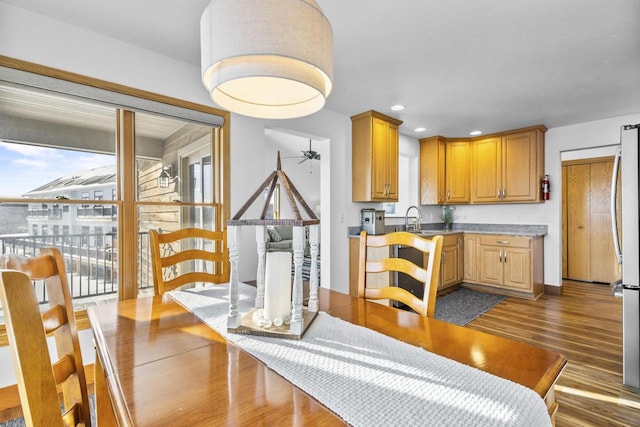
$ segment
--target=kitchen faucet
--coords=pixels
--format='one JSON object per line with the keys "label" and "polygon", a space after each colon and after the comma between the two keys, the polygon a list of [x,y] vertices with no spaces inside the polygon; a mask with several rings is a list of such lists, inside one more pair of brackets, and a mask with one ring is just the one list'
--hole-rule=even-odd
{"label": "kitchen faucet", "polygon": [[[415,231],[419,230],[421,224],[423,219],[423,215],[421,210],[417,207],[417,206],[413,205],[407,209],[405,217],[405,230],[408,231],[412,230]],[[411,225],[408,223],[409,213],[412,209],[416,209],[418,213],[418,224],[411,224]]]}

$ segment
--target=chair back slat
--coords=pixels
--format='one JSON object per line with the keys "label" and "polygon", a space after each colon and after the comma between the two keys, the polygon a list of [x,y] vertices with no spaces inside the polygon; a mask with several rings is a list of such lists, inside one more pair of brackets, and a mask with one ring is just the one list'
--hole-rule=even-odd
{"label": "chair back slat", "polygon": [[54,307],[41,313],[41,315],[46,334],[48,335],[55,331],[67,322],[67,318],[65,309],[59,305]]}

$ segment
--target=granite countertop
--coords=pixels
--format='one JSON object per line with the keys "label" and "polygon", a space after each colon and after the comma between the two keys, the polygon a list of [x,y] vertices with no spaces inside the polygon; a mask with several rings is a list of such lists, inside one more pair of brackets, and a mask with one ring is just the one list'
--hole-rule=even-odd
{"label": "granite countertop", "polygon": [[[464,223],[454,223],[450,230],[445,231],[442,223],[432,223],[430,224],[421,224],[420,234],[425,236],[436,235],[442,235],[463,233],[484,234],[497,234],[518,236],[541,237],[547,234],[547,225],[509,224],[486,224]],[[358,237],[361,230],[360,226],[348,227],[348,237],[353,238]],[[404,225],[385,225],[385,232],[404,231]]]}

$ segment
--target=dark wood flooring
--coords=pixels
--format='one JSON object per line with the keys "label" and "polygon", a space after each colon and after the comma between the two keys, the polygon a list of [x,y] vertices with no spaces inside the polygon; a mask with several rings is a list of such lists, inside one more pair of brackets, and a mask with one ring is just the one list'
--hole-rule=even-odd
{"label": "dark wood flooring", "polygon": [[544,295],[536,301],[532,301],[510,297],[482,316],[469,323],[467,327],[518,340],[559,352],[568,359],[568,363],[556,386],[556,396],[559,406],[556,421],[558,427],[579,426],[640,426],[640,392],[622,385],[622,299],[612,296],[609,286],[589,283],[564,281],[562,296]]}

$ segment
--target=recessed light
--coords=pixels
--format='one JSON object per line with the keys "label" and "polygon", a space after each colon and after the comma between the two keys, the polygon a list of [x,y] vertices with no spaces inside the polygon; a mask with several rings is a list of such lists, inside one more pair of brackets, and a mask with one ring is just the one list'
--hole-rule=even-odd
{"label": "recessed light", "polygon": [[473,136],[477,136],[482,134],[482,131],[479,130],[475,130],[469,133],[471,134],[469,135]]}
{"label": "recessed light", "polygon": [[403,105],[397,104],[392,106],[389,108],[393,111],[401,111],[405,109],[405,106]]}
{"label": "recessed light", "polygon": [[418,127],[413,130],[416,132],[422,132],[426,131],[426,128],[424,127]]}

